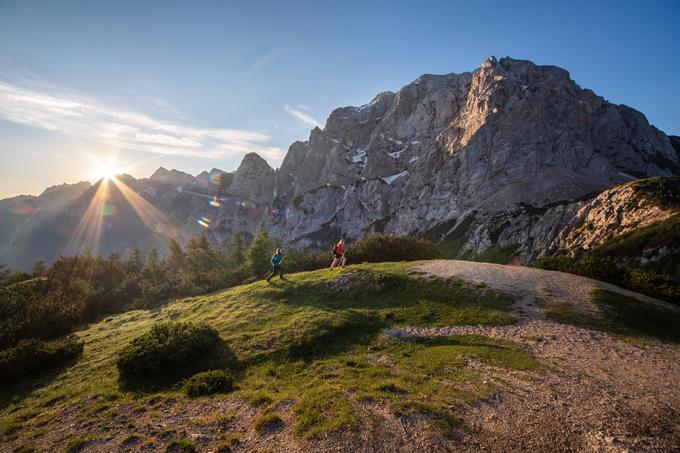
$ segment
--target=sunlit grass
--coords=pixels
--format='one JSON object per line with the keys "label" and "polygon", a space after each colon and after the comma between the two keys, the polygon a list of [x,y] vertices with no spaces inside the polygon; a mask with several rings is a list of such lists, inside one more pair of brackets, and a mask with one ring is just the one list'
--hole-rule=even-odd
{"label": "sunlit grass", "polygon": [[[499,325],[514,322],[508,311],[513,299],[506,295],[468,285],[458,280],[426,277],[411,271],[412,263],[384,263],[352,266],[342,271],[323,270],[290,275],[290,281],[273,284],[258,282],[209,295],[178,300],[156,309],[130,311],[87,326],[76,333],[85,343],[83,355],[75,364],[65,370],[1,392],[2,416],[12,423],[35,411],[45,411],[46,424],[56,421],[46,415],[67,406],[80,405],[84,413],[107,417],[122,405],[134,400],[144,407],[150,394],[142,391],[129,391],[120,385],[116,361],[119,351],[132,340],[148,330],[155,321],[204,321],[216,328],[235,354],[239,364],[234,371],[237,391],[221,398],[242,398],[266,412],[273,412],[278,404],[290,400],[295,418],[295,430],[302,438],[357,426],[367,404],[387,405],[394,414],[424,413],[435,427],[457,429],[458,419],[452,414],[456,405],[484,397],[498,390],[497,384],[482,379],[477,363],[493,368],[530,371],[540,367],[531,356],[516,344],[480,337],[450,337],[427,341],[403,342],[383,335],[387,328],[398,325],[434,326],[472,324]],[[185,399],[179,383],[154,390],[153,401],[169,398]],[[342,291],[334,290],[329,284],[343,274],[352,283]],[[29,430],[38,428],[32,421],[26,425]]]}

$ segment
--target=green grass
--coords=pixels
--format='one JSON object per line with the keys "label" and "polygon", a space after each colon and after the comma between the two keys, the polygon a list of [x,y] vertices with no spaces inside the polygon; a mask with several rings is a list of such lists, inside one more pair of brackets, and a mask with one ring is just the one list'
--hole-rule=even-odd
{"label": "green grass", "polygon": [[283,422],[279,415],[271,412],[267,412],[261,416],[255,421],[254,428],[258,433],[263,433],[276,428],[276,427],[281,426]]}
{"label": "green grass", "polygon": [[13,453],[32,453],[36,451],[36,447],[35,444],[25,444],[20,446],[13,451]]}
{"label": "green grass", "polygon": [[609,327],[614,332],[629,336],[652,338],[676,343],[680,343],[680,310],[675,307],[667,308],[653,304],[644,303],[636,299],[602,289],[596,289],[593,294],[595,302],[609,322]]}
{"label": "green grass", "polygon": [[[510,296],[464,284],[460,280],[425,277],[410,270],[414,263],[382,263],[351,266],[341,271],[322,270],[289,275],[290,282],[259,282],[200,297],[182,299],[154,309],[130,311],[90,325],[75,334],[85,342],[83,354],[77,362],[58,373],[0,391],[0,417],[10,425],[22,417],[48,406],[52,415],[46,425],[57,422],[60,408],[77,405],[84,414],[96,412],[97,417],[111,417],[120,405],[132,403],[133,407],[152,397],[155,402],[170,398],[185,399],[181,382],[147,389],[129,389],[119,379],[116,360],[120,350],[160,320],[204,322],[214,327],[236,357],[237,365],[233,370],[235,390],[228,398],[242,398],[269,413],[280,403],[290,400],[294,416],[294,429],[303,438],[357,426],[362,416],[363,405],[372,401],[392,407],[398,414],[421,413],[437,428],[458,426],[454,413],[458,404],[487,396],[498,389],[492,384],[484,383],[477,368],[467,365],[472,361],[507,369],[530,371],[540,368],[536,361],[516,344],[480,337],[453,337],[424,342],[402,342],[382,335],[388,327],[401,325],[434,326],[475,324],[502,325],[514,322],[508,311],[513,302]],[[340,276],[347,277],[351,283],[341,291],[334,290],[332,283]]]}
{"label": "green grass", "polygon": [[221,442],[216,446],[215,451],[218,453],[231,453],[236,446],[241,442],[236,434],[227,434]]}
{"label": "green grass", "polygon": [[141,439],[141,435],[134,433],[129,435],[121,442],[121,446],[127,446],[130,444],[135,443]]}
{"label": "green grass", "polygon": [[68,441],[65,448],[67,453],[75,453],[79,451],[83,448],[89,443],[95,440],[97,440],[100,438],[97,436],[90,436],[86,437],[80,437],[72,439]]}
{"label": "green grass", "polygon": [[576,311],[568,302],[562,302],[547,304],[544,308],[546,315],[558,321],[592,329],[633,338],[646,338],[676,343],[680,343],[680,310],[673,306],[667,307],[642,301],[617,293],[602,289],[593,289],[593,301],[599,310],[598,314]]}
{"label": "green grass", "polygon": [[187,439],[175,439],[167,443],[166,450],[168,452],[175,452],[179,451],[187,453],[194,453],[197,451],[195,443]]}

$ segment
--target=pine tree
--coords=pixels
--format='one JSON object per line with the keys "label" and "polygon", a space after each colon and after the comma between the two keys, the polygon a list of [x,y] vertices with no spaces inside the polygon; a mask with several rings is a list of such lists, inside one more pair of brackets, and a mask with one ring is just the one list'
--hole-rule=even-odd
{"label": "pine tree", "polygon": [[233,234],[230,245],[228,250],[227,259],[227,263],[231,268],[235,268],[240,266],[244,264],[246,247],[241,233],[237,231]]}
{"label": "pine tree", "polygon": [[162,267],[161,262],[158,251],[156,249],[152,249],[147,256],[146,261],[144,265],[144,270],[145,274],[153,279],[156,279],[160,277],[162,272]]}
{"label": "pine tree", "polygon": [[217,262],[217,258],[216,254],[204,233],[203,233],[197,238],[191,238],[187,246],[186,252],[187,262],[190,271],[195,272],[206,272],[214,268]]}
{"label": "pine tree", "polygon": [[166,263],[173,271],[180,272],[185,270],[186,264],[186,258],[185,254],[180,245],[175,239],[171,239],[168,246],[168,255],[166,259]]}
{"label": "pine tree", "polygon": [[141,270],[143,268],[145,259],[143,254],[141,250],[136,248],[131,252],[126,265],[129,273],[134,274],[138,274]]}
{"label": "pine tree", "polygon": [[250,271],[255,276],[260,277],[266,274],[270,267],[270,260],[272,252],[272,245],[267,232],[263,224],[259,229],[255,236],[246,253],[246,261]]}

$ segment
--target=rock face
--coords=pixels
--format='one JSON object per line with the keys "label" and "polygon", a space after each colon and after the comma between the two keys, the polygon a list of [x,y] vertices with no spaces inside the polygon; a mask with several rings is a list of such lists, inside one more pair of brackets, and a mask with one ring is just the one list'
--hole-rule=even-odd
{"label": "rock face", "polygon": [[[625,189],[602,193],[615,186],[648,176],[668,176],[680,173],[680,138],[668,136],[649,124],[642,114],[626,106],[612,104],[572,81],[567,71],[553,66],[538,66],[529,61],[490,58],[472,73],[422,76],[396,93],[384,92],[362,107],[342,107],[332,112],[324,128],[313,128],[308,141],[292,143],[279,170],[274,170],[257,154],[247,154],[238,170],[230,173],[215,169],[195,177],[175,170],[160,169],[149,179],[129,180],[129,185],[167,217],[161,231],[175,231],[180,238],[204,230],[215,243],[227,241],[236,230],[250,235],[263,222],[283,243],[299,246],[324,247],[341,237],[352,240],[372,232],[419,235],[445,243],[452,253],[473,254],[494,247],[512,251],[524,263],[563,247],[587,247],[628,227],[625,218],[632,224],[659,213],[632,209]],[[122,207],[116,216],[104,220],[103,242],[113,236],[121,238],[105,250],[123,250],[132,246],[148,248],[155,244],[154,234],[145,225],[127,229],[127,236],[115,232],[128,222],[121,219]],[[594,235],[580,235],[583,225],[601,226],[615,205],[628,213],[620,225],[608,227]],[[71,227],[88,203],[80,202],[61,223]],[[22,251],[22,266],[47,252]],[[0,259],[15,264],[18,254],[2,252]],[[49,248],[48,260],[58,255],[59,247]],[[36,240],[29,233],[21,242]],[[91,197],[93,188],[81,195]]]}
{"label": "rock face", "polygon": [[524,262],[539,255],[579,210],[577,201],[636,178],[678,173],[680,155],[667,136],[649,124],[641,113],[627,107],[612,104],[575,84],[564,69],[505,58],[499,61],[492,57],[473,73],[422,76],[396,93],[381,93],[367,106],[335,109],[323,130],[313,129],[309,141],[292,144],[279,172],[278,195],[273,202],[291,207],[289,216],[275,222],[273,232],[285,241],[313,246],[324,244],[341,235],[353,239],[370,232],[429,235],[435,239],[455,241],[460,250],[481,251],[490,246],[515,246]]}

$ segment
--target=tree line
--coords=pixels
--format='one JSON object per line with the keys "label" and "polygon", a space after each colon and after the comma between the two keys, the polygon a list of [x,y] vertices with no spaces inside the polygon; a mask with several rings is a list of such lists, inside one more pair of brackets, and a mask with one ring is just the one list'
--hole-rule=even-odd
{"label": "tree line", "polygon": [[[0,350],[14,346],[23,339],[48,340],[71,332],[80,324],[94,321],[111,314],[127,310],[153,307],[173,298],[198,295],[262,278],[271,268],[270,260],[274,249],[280,243],[269,236],[265,228],[260,228],[249,242],[239,233],[235,233],[227,247],[214,248],[204,234],[193,238],[183,248],[175,239],[169,242],[167,255],[163,258],[155,249],[146,254],[135,248],[125,259],[113,252],[109,257],[89,256],[62,256],[49,266],[42,262],[36,263],[31,273],[18,273],[0,267]],[[438,252],[431,243],[416,238],[391,236],[369,236],[351,245],[349,255],[351,262],[394,261],[435,258]],[[286,249],[284,266],[287,273],[323,268],[330,264],[332,247],[330,243],[328,251],[312,251],[304,249]]]}

